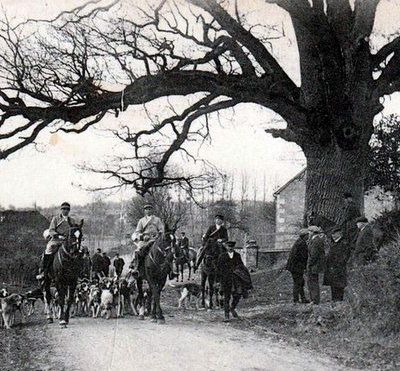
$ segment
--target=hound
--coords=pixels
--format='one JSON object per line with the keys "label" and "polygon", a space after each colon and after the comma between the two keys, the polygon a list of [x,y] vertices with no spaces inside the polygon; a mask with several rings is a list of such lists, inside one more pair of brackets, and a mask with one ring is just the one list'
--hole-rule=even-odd
{"label": "hound", "polygon": [[23,309],[23,296],[18,294],[12,294],[0,299],[0,307],[3,321],[6,329],[10,329],[15,322],[15,314],[18,309],[21,315],[22,322],[25,322],[25,315]]}

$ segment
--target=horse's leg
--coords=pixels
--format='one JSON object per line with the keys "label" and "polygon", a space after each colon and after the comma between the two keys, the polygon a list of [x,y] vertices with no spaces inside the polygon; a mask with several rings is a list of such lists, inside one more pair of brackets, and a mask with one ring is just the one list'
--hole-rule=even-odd
{"label": "horse's leg", "polygon": [[73,284],[69,286],[69,292],[67,306],[65,316],[65,320],[68,325],[69,322],[70,312],[71,306],[73,303],[74,299],[74,295],[76,287],[76,283],[73,283]]}
{"label": "horse's leg", "polygon": [[209,287],[209,298],[210,302],[209,305],[210,309],[213,309],[213,303],[214,285],[215,278],[214,274],[210,274],[208,277]]}
{"label": "horse's leg", "polygon": [[207,275],[202,270],[201,275],[201,290],[202,294],[201,303],[202,307],[205,308],[205,290]]}
{"label": "horse's leg", "polygon": [[145,309],[144,302],[143,284],[143,280],[140,278],[137,279],[137,284],[138,294],[137,301],[139,305],[139,318],[140,320],[144,320]]}
{"label": "horse's leg", "polygon": [[182,262],[181,266],[180,264],[181,274],[181,282],[185,281],[184,280],[184,264],[186,263]]}
{"label": "horse's leg", "polygon": [[50,282],[45,282],[44,285],[44,293],[43,291],[44,298],[45,312],[48,324],[49,323],[53,323],[53,319],[51,307],[52,301],[52,297],[50,289]]}
{"label": "horse's leg", "polygon": [[176,282],[180,281],[179,280],[179,264],[177,259],[175,262],[175,268],[177,273],[178,273],[176,278]]}
{"label": "horse's leg", "polygon": [[161,306],[161,293],[163,286],[164,285],[160,284],[158,286],[156,302],[157,304],[157,315],[158,323],[162,324],[165,323],[165,318],[164,318]]}
{"label": "horse's leg", "polygon": [[66,325],[65,312],[65,300],[66,292],[65,288],[61,285],[59,285],[57,286],[59,305],[60,309],[59,322],[60,326],[64,326]]}
{"label": "horse's leg", "polygon": [[189,261],[188,264],[188,279],[190,282],[191,278],[191,269],[192,269],[191,265],[191,261]]}

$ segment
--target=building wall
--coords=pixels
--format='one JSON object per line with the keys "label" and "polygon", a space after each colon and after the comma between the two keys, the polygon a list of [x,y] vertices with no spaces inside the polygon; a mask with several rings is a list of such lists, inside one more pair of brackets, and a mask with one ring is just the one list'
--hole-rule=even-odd
{"label": "building wall", "polygon": [[305,203],[305,172],[287,185],[281,192],[276,195],[276,219],[275,242],[275,249],[280,250],[289,249],[297,237],[297,233],[302,225]]}
{"label": "building wall", "polygon": [[[289,249],[297,238],[297,234],[302,225],[305,205],[305,190],[306,172],[305,172],[290,182],[280,192],[275,195],[276,207],[276,211],[275,250],[282,250]],[[391,210],[394,206],[394,200],[390,195],[382,193],[380,190],[375,188],[365,194],[364,201],[364,215],[370,220],[378,215],[385,210]]]}

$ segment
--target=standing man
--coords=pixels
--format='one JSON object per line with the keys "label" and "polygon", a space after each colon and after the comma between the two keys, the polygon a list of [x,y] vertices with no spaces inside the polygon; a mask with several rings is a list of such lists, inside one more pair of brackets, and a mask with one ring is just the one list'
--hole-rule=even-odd
{"label": "standing man", "polygon": [[354,254],[353,259],[354,265],[358,266],[365,265],[373,261],[376,257],[377,253],[377,249],[373,233],[372,227],[369,223],[367,218],[363,217],[358,217],[356,221],[357,228],[359,229],[359,233],[356,240]]}
{"label": "standing man", "polygon": [[125,264],[124,260],[119,255],[119,253],[117,253],[115,258],[113,262],[113,267],[114,265],[116,273],[118,280],[122,274],[123,268]]}
{"label": "standing man", "polygon": [[341,228],[343,232],[343,237],[347,240],[350,245],[350,248],[353,249],[357,238],[358,231],[356,223],[356,219],[361,216],[360,210],[354,202],[352,194],[348,192],[343,194],[344,200],[344,218],[342,223]]}
{"label": "standing man", "polygon": [[251,277],[241,258],[240,254],[235,251],[234,248],[236,244],[233,240],[226,242],[227,251],[220,255],[217,262],[217,272],[221,285],[224,297],[224,311],[225,315],[224,322],[229,322],[230,318],[229,317],[231,312],[234,318],[239,318],[236,309],[241,297],[247,297],[247,290],[252,289]]}
{"label": "standing man", "polygon": [[106,252],[103,252],[102,256],[103,262],[103,272],[106,278],[107,277],[109,276],[109,271],[111,263],[111,261],[109,257],[107,256]]}
{"label": "standing man", "polygon": [[69,216],[71,205],[67,202],[62,202],[60,209],[60,214],[53,217],[50,223],[49,229],[43,234],[47,235],[45,237],[48,241],[44,254],[40,271],[40,273],[35,277],[39,280],[43,280],[50,272],[51,266],[54,260],[54,256],[58,250],[65,240],[69,231],[70,225],[75,223],[73,219]]}
{"label": "standing man", "polygon": [[331,287],[331,293],[332,301],[343,301],[344,295],[344,290],[347,285],[347,265],[351,252],[349,244],[344,238],[340,227],[335,227],[331,233],[331,241],[327,258],[323,284]]}
{"label": "standing man", "polygon": [[84,278],[91,279],[91,274],[92,262],[89,253],[90,252],[86,249],[84,253],[84,255],[82,259],[82,269],[81,278]]}
{"label": "standing man", "polygon": [[135,231],[132,236],[132,240],[134,241],[137,246],[135,253],[135,266],[134,270],[138,273],[140,277],[144,277],[144,260],[153,242],[161,235],[165,234],[165,228],[163,223],[160,218],[154,215],[154,210],[152,204],[146,204],[144,207],[144,217],[140,219],[138,223]]}
{"label": "standing man", "polygon": [[181,232],[181,237],[179,241],[179,246],[182,250],[187,259],[189,259],[189,240],[187,236],[186,237],[185,232]]}
{"label": "standing man", "polygon": [[286,265],[286,269],[292,274],[293,282],[293,302],[296,303],[300,302],[303,303],[309,303],[309,300],[307,300],[305,295],[304,288],[305,281],[304,280],[304,273],[307,267],[308,253],[307,241],[309,233],[307,229],[301,229],[298,238],[295,242],[289,254],[288,260]]}
{"label": "standing man", "polygon": [[215,249],[218,243],[222,243],[228,241],[228,233],[226,228],[224,225],[224,216],[218,213],[215,217],[215,224],[209,227],[202,239],[203,241],[202,247],[200,249],[197,256],[197,260],[194,269],[195,267],[195,271],[199,266],[204,257],[206,249]]}
{"label": "standing man", "polygon": [[103,258],[101,254],[101,250],[102,249],[98,248],[92,258],[92,278],[96,278],[100,279],[103,275]]}
{"label": "standing man", "polygon": [[317,226],[310,226],[308,229],[310,235],[308,245],[307,275],[309,292],[312,304],[316,304],[316,305],[320,303],[320,294],[319,275],[325,271],[325,250],[326,238],[321,228]]}

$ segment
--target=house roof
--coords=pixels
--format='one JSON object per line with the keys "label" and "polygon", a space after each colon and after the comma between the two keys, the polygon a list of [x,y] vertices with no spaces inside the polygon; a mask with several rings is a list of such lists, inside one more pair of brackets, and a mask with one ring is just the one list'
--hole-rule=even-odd
{"label": "house roof", "polygon": [[305,168],[302,170],[296,175],[279,188],[278,190],[273,193],[273,196],[276,197],[293,182],[298,179],[304,175],[307,169],[308,168]]}

